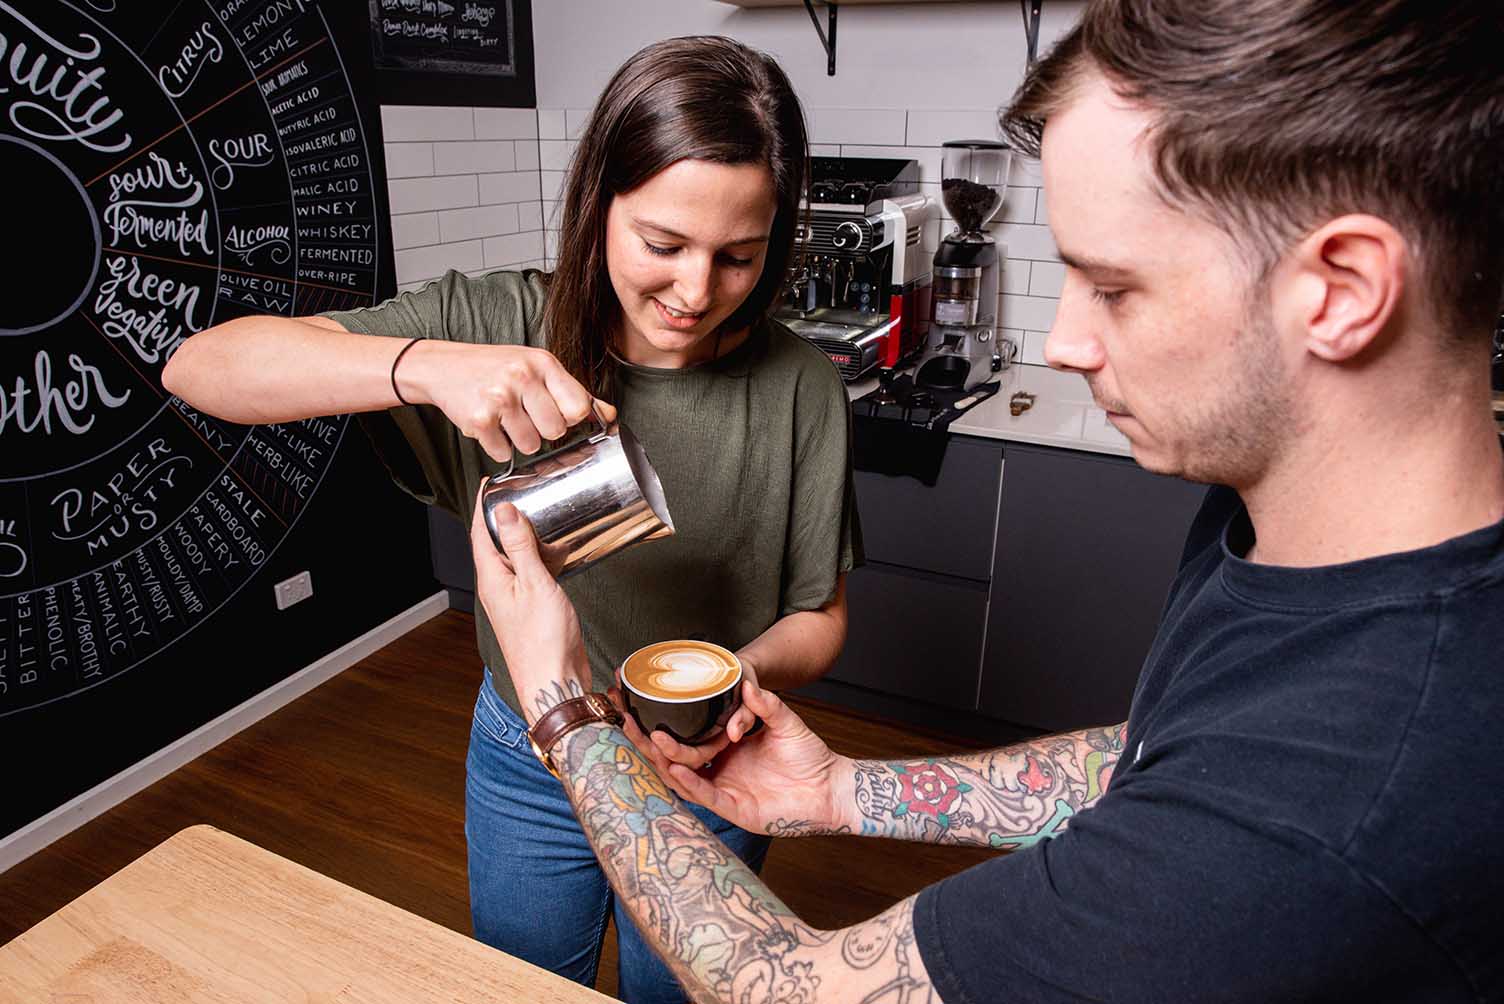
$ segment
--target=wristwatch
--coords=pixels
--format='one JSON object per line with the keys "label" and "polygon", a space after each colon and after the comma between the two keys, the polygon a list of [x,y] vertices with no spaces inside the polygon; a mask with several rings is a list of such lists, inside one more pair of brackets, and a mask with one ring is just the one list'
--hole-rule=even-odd
{"label": "wristwatch", "polygon": [[549,772],[557,779],[561,775],[552,760],[552,750],[561,738],[569,732],[588,723],[598,721],[614,726],[623,724],[623,716],[603,693],[591,693],[566,700],[555,706],[539,718],[527,732],[532,750]]}

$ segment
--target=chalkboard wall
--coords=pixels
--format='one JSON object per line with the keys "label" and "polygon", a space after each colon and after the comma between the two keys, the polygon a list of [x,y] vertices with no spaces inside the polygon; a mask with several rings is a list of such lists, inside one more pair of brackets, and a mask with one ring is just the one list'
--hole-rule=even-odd
{"label": "chalkboard wall", "polygon": [[[380,101],[389,104],[477,105],[512,107],[536,106],[530,4],[527,0],[367,0],[365,22]],[[351,1],[346,9],[357,10],[359,5]]]}
{"label": "chalkboard wall", "polygon": [[[358,430],[344,417],[258,427],[235,426],[200,413],[162,390],[160,372],[176,346],[199,330],[246,313],[304,314],[383,300],[394,288],[382,150],[365,37],[328,20],[310,0],[191,0],[149,8],[127,0],[64,0],[19,6],[0,0],[0,165],[17,220],[22,204],[38,226],[9,230],[7,293],[0,306],[0,835],[15,830],[433,593],[422,508],[396,493]],[[283,612],[275,609],[273,583],[309,570],[314,597]]]}

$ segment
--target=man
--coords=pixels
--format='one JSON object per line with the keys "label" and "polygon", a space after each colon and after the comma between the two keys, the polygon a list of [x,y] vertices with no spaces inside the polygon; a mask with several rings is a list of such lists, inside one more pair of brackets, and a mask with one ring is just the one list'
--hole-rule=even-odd
{"label": "man", "polygon": [[[592,720],[565,733],[549,752],[614,886],[696,999],[729,1001],[1504,1000],[1504,927],[1495,920],[1504,882],[1504,785],[1504,460],[1488,408],[1487,344],[1504,274],[1504,91],[1498,75],[1504,19],[1497,1],[1096,0],[1052,55],[1031,72],[1004,124],[1027,151],[1041,153],[1051,224],[1069,273],[1045,354],[1054,367],[1081,373],[1144,467],[1216,485],[1194,525],[1127,723],[958,758],[888,763],[838,758],[774,696],[748,684],[744,700],[768,727],[722,751],[709,772],[686,768],[707,758],[656,734],[640,751],[618,727]],[[839,832],[1016,849],[845,931],[805,926],[691,817],[663,782],[743,826],[778,833]],[[553,693],[588,679],[572,610],[536,558],[527,524],[512,513],[503,526],[511,567],[476,529],[478,590],[499,631],[519,693]]]}

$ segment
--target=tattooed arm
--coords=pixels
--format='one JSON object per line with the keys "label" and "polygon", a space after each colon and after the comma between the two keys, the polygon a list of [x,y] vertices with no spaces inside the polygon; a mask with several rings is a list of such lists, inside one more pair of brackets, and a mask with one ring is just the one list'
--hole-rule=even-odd
{"label": "tattooed arm", "polygon": [[1060,833],[1074,814],[1095,804],[1106,788],[1123,747],[1126,725],[1052,736],[991,751],[952,757],[898,761],[857,760],[844,763],[835,781],[834,802],[847,810],[833,819],[840,831],[918,841],[986,846],[1011,850]]}
{"label": "tattooed arm", "polygon": [[[619,899],[629,908],[640,930],[698,1001],[814,1004],[849,1001],[864,1004],[939,1004],[914,939],[912,898],[865,923],[842,931],[821,931],[801,921],[679,801],[620,728],[592,722],[567,733],[551,751],[569,797]],[[530,722],[589,679],[576,614],[542,562],[527,522],[510,506],[502,506],[495,516],[509,562],[501,560],[478,513],[472,523],[472,549],[476,560],[477,593],[498,632],[506,662]],[[803,756],[806,769],[823,772],[835,759],[806,728],[806,735],[780,747]],[[788,730],[798,718],[790,712],[763,731]],[[766,693],[749,681],[747,691],[757,708]],[[810,805],[803,790],[783,807]]]}
{"label": "tattooed arm", "polygon": [[639,928],[696,1001],[895,1004],[937,1004],[939,1000],[914,941],[912,897],[871,920],[840,931],[820,931],[804,923],[688,811],[620,729],[592,723],[566,735],[556,756],[571,803],[619,899],[627,906]]}
{"label": "tattooed arm", "polygon": [[[946,757],[899,760],[854,760],[834,754],[777,696],[753,685],[744,687],[744,702],[768,727],[725,751],[710,771],[694,772],[667,760],[657,764],[676,791],[744,828],[785,836],[842,833],[1009,849],[1024,846],[1058,833],[1075,813],[1095,804],[1107,786],[1123,747],[1124,726],[1057,735],[995,750]],[[666,735],[655,733],[652,744],[665,753],[675,744]]]}

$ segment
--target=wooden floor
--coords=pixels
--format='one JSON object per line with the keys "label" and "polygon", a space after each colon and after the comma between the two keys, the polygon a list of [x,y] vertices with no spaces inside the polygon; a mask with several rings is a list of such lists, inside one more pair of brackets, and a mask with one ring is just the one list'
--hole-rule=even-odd
{"label": "wooden floor", "polygon": [[[463,827],[464,760],[479,674],[471,616],[453,611],[443,614],[0,876],[0,943],[8,941],[183,827],[206,822],[454,930],[470,934]],[[865,919],[930,883],[989,857],[988,853],[847,837],[775,841],[763,874],[772,889],[811,924],[828,929]],[[861,755],[933,752],[963,748],[961,744],[871,721],[829,706],[791,702],[838,752]],[[613,939],[608,936],[598,988],[614,995],[616,981]]]}

